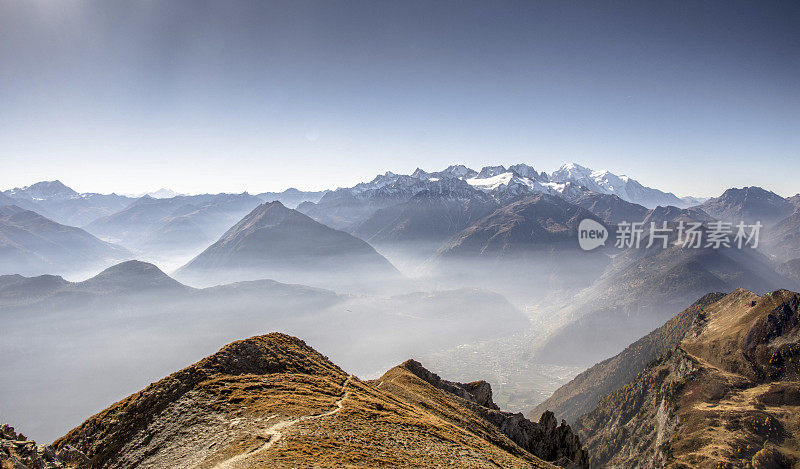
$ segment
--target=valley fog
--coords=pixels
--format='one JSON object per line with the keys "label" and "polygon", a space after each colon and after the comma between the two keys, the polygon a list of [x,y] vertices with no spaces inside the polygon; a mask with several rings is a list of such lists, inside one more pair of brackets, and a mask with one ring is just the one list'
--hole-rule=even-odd
{"label": "valley fog", "polygon": [[[52,440],[102,408],[236,340],[277,330],[300,337],[344,368],[364,378],[371,378],[411,357],[422,360],[434,353],[464,344],[506,336],[529,327],[529,319],[502,296],[487,290],[472,288],[418,291],[386,296],[339,294],[328,290],[266,281],[244,282],[196,290],[175,284],[162,285],[163,278],[150,279],[132,265],[124,289],[117,290],[106,284],[99,289],[72,284],[60,286],[58,292],[41,295],[35,281],[3,284],[2,292],[15,299],[1,304],[4,326],[0,332],[0,352],[14,359],[2,366],[5,378],[0,385],[3,415],[40,440]],[[385,290],[398,290],[398,285],[383,285]]]}

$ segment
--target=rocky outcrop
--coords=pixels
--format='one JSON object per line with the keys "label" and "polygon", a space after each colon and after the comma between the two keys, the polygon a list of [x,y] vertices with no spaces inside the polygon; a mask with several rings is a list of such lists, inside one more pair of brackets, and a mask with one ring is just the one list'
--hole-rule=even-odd
{"label": "rocky outcrop", "polygon": [[492,401],[492,392],[490,384],[482,380],[469,383],[459,383],[441,379],[438,375],[426,369],[417,361],[409,359],[400,366],[407,369],[433,386],[471,402],[490,409],[499,410],[499,407]]}
{"label": "rocky outcrop", "polygon": [[67,445],[56,451],[51,445],[38,445],[33,441],[28,439],[22,434],[16,432],[14,428],[4,423],[0,427],[0,468],[5,469],[9,468],[18,469],[47,469],[66,468],[87,469],[93,466],[84,453],[71,446]]}
{"label": "rocky outcrop", "polygon": [[588,467],[588,457],[578,437],[563,419],[559,425],[553,413],[548,411],[542,414],[538,423],[527,419],[522,413],[502,412],[492,400],[491,385],[483,380],[470,383],[460,383],[443,380],[436,374],[426,369],[417,361],[409,360],[400,365],[435,387],[451,394],[457,398],[468,402],[464,404],[484,419],[488,421],[519,446],[543,460],[552,462],[561,467]]}

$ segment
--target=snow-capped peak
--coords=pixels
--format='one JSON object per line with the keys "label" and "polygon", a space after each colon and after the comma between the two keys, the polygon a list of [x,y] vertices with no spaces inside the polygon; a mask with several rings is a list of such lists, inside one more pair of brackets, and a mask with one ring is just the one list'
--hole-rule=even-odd
{"label": "snow-capped peak", "polygon": [[671,193],[667,193],[641,185],[639,182],[624,175],[618,175],[606,170],[593,170],[575,163],[570,163],[562,166],[549,177],[552,182],[564,184],[569,183],[585,187],[589,190],[600,193],[616,195],[627,201],[640,204],[650,208],[660,205],[669,205],[684,207],[686,203]]}

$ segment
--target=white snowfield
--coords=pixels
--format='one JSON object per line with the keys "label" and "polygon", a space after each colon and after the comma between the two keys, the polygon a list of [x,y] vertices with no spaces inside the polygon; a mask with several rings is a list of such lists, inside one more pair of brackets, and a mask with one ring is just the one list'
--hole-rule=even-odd
{"label": "white snowfield", "polygon": [[618,175],[606,170],[593,170],[574,163],[570,163],[562,166],[550,175],[538,172],[531,166],[524,164],[513,165],[508,168],[501,166],[489,166],[476,171],[463,165],[453,165],[441,171],[431,173],[418,169],[410,175],[401,175],[390,172],[378,176],[368,183],[362,183],[348,189],[353,195],[360,196],[376,191],[387,193],[397,193],[403,191],[415,193],[425,190],[441,191],[446,189],[452,193],[464,192],[465,188],[455,183],[462,180],[470,187],[493,196],[511,196],[540,193],[570,197],[580,195],[585,190],[604,194],[615,195],[626,201],[652,208],[659,205],[671,205],[683,208],[696,204],[697,199],[689,197],[681,199],[673,194],[644,186],[637,181],[625,175]]}

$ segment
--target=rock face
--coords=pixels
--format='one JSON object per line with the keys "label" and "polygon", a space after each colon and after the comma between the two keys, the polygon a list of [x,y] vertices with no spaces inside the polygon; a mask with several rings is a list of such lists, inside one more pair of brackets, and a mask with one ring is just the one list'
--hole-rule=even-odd
{"label": "rock face", "polygon": [[16,432],[14,428],[3,423],[0,427],[0,468],[5,469],[52,469],[63,468],[90,469],[92,464],[85,454],[71,446],[66,445],[57,451],[50,445],[38,445],[33,441],[29,440],[23,435]]}
{"label": "rock face", "polygon": [[680,342],[651,363],[626,385],[602,399],[594,410],[580,419],[575,425],[587,445],[593,467],[694,467],[705,468],[728,467],[790,467],[799,461],[795,443],[800,435],[796,421],[800,411],[800,294],[782,290],[760,296],[740,288],[709,305],[698,314]]}
{"label": "rock face", "polygon": [[499,410],[499,408],[492,400],[492,393],[490,384],[482,380],[469,383],[459,383],[441,379],[438,375],[424,368],[421,363],[414,360],[409,360],[400,365],[435,387],[455,395],[461,398],[484,407],[495,410]]}
{"label": "rock face", "polygon": [[559,426],[553,413],[548,411],[543,413],[537,423],[530,421],[519,413],[502,412],[492,400],[491,386],[486,381],[478,381],[470,383],[459,383],[443,380],[437,375],[424,368],[419,362],[409,360],[399,366],[410,371],[420,378],[434,386],[472,404],[471,409],[501,430],[504,434],[521,447],[545,461],[555,462],[558,466],[575,467],[588,467],[588,457],[581,444],[580,439],[563,420]]}
{"label": "rock face", "polygon": [[[496,424],[486,420],[481,412],[501,413],[477,403],[491,404],[491,391],[487,383],[459,386],[462,395],[473,396],[470,402],[438,388],[403,367],[395,367],[379,380],[364,382],[352,377],[300,340],[283,334],[274,333],[232,343],[214,354],[147,387],[95,415],[53,444],[60,451],[73,446],[85,452],[96,468],[149,467],[366,467],[543,468],[551,466],[510,439]],[[555,441],[571,441],[567,432],[553,423],[544,424],[540,433]]]}

